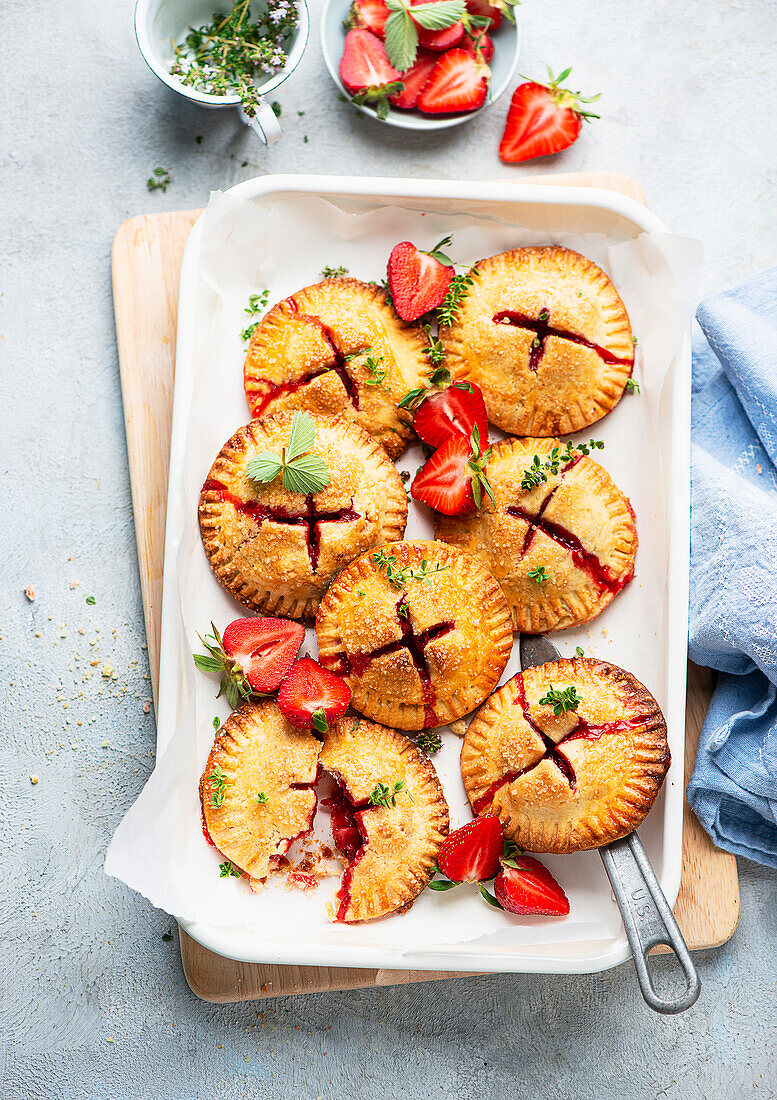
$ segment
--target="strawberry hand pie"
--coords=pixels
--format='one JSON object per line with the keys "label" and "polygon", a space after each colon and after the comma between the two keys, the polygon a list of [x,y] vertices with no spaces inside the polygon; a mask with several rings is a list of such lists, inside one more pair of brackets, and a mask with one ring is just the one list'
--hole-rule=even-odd
{"label": "strawberry hand pie", "polygon": [[382,288],[349,278],[332,278],[298,291],[274,306],[254,329],[244,367],[245,390],[252,417],[293,409],[308,410],[330,418],[337,414],[361,427],[383,446],[392,459],[402,454],[411,438],[412,413],[398,405],[409,391],[425,384],[428,366],[424,351],[426,341],[422,326],[402,321]]}
{"label": "strawberry hand pie", "polygon": [[316,624],[321,664],[347,679],[352,691],[352,706],[368,717],[399,729],[415,730],[444,725],[471,711],[494,689],[506,665],[512,648],[512,627],[507,603],[496,581],[477,559],[438,542],[411,541],[391,544],[363,554],[337,576],[319,607]]}
{"label": "strawberry hand pie", "polygon": [[411,903],[433,876],[438,853],[449,826],[448,807],[432,762],[410,740],[394,730],[366,721],[342,718],[325,735],[320,759],[322,767],[337,780],[339,791],[331,802],[333,836],[337,847],[350,860],[336,898],[336,920],[346,922],[377,919]]}
{"label": "strawberry hand pie", "polygon": [[477,384],[481,388],[490,420],[505,431],[520,436],[550,436],[573,433],[600,419],[617,404],[632,373],[635,355],[630,323],[623,303],[607,275],[590,260],[563,247],[514,249],[481,261],[474,266],[478,276],[452,324],[441,329],[441,338],[447,354],[447,364],[455,378]]}
{"label": "strawberry hand pie", "polygon": [[454,517],[436,515],[435,537],[479,557],[501,585],[512,611],[514,628],[523,633],[541,633],[580,625],[596,617],[632,579],[638,540],[633,511],[627,499],[602,467],[586,454],[595,443],[562,446],[557,439],[507,439],[494,446],[485,470],[494,498],[483,492],[478,511]]}
{"label": "strawberry hand pie", "polygon": [[465,789],[475,814],[497,814],[508,838],[527,851],[564,853],[595,848],[615,840],[637,828],[653,805],[670,763],[666,724],[655,699],[635,677],[612,664],[591,658],[553,661],[514,676],[487,701],[470,724],[462,745],[461,768]]}
{"label": "strawberry hand pie", "polygon": [[219,452],[202,489],[198,515],[204,547],[216,577],[238,601],[251,610],[296,618],[312,618],[333,576],[361,552],[403,535],[408,506],[400,476],[378,443],[348,419],[285,413],[257,420],[238,430]]}

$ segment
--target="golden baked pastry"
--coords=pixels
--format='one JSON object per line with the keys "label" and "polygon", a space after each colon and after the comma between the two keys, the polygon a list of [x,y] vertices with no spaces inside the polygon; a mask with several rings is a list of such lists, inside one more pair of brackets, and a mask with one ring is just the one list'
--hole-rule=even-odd
{"label": "golden baked pastry", "polygon": [[[456,517],[435,514],[435,537],[479,557],[500,583],[512,610],[514,629],[527,633],[543,633],[583,624],[598,615],[633,577],[638,538],[631,504],[599,464],[579,452],[563,449],[557,439],[508,439],[494,445],[486,471],[497,503],[484,494],[479,510]],[[528,489],[522,488],[522,481],[538,455],[547,480]],[[556,475],[546,466],[555,447],[558,458]]]}
{"label": "golden baked pastry", "polygon": [[630,322],[623,303],[607,275],[589,259],[562,247],[514,249],[478,262],[478,275],[453,324],[440,330],[447,357],[446,364],[457,379],[474,382],[481,387],[490,421],[509,433],[525,436],[549,436],[572,433],[600,419],[616,405],[633,370],[634,349]]}
{"label": "golden baked pastry", "polygon": [[426,340],[421,325],[400,320],[383,289],[351,278],[333,278],[301,290],[275,305],[253,331],[244,368],[245,393],[253,417],[286,409],[302,409],[330,416],[340,414],[358,424],[382,444],[391,458],[397,458],[411,439],[412,414],[397,405],[408,391],[424,384],[429,368],[424,351]]}
{"label": "golden baked pastry", "polygon": [[344,852],[350,860],[338,892],[336,920],[347,922],[376,919],[407,905],[424,889],[434,873],[439,848],[449,829],[449,810],[432,762],[408,738],[393,730],[369,722],[345,717],[337,721],[325,735],[320,759],[323,768],[337,780],[341,796],[337,803],[338,828],[333,830],[335,837],[351,822],[358,830],[362,845],[355,851]]}
{"label": "golden baked pastry", "polygon": [[280,477],[266,485],[247,477],[246,464],[266,449],[279,454],[288,441],[293,415],[291,411],[254,421],[237,431],[220,451],[203,486],[198,509],[204,548],[217,578],[239,602],[252,610],[296,618],[312,617],[333,576],[362,551],[403,535],[407,514],[407,499],[399,474],[380,445],[356,425],[344,419],[311,415],[317,431],[311,453],[325,459],[331,481],[323,491],[306,496],[286,490]]}
{"label": "golden baked pastry", "polygon": [[414,730],[447,724],[474,709],[496,685],[507,663],[513,643],[509,609],[503,594],[493,577],[478,560],[440,542],[420,540],[394,543],[362,555],[338,575],[321,603],[316,622],[320,664],[347,678],[352,692],[352,705],[366,716],[396,728]]}
{"label": "golden baked pastry", "polygon": [[255,879],[265,878],[275,859],[287,851],[293,840],[311,828],[317,802],[315,789],[320,742],[310,734],[296,729],[285,719],[276,702],[267,700],[260,703],[249,703],[232,713],[219,730],[200,782],[200,793],[205,827],[213,844],[236,867]]}
{"label": "golden baked pastry", "polygon": [[[554,661],[514,676],[488,700],[471,722],[462,746],[461,767],[466,792],[476,814],[494,813],[500,818],[506,835],[524,850],[563,853],[599,847],[627,834],[640,824],[655,800],[670,764],[666,724],[655,699],[634,676],[611,664],[593,658]],[[578,699],[576,709],[563,709],[572,688]]]}

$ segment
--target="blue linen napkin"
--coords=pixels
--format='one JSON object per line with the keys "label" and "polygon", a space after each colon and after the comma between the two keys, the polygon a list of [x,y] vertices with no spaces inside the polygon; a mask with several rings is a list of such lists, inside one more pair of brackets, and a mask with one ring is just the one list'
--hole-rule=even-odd
{"label": "blue linen napkin", "polygon": [[696,314],[701,330],[693,342],[691,577],[689,652],[692,661],[719,670],[719,679],[702,732],[695,766],[687,792],[689,802],[717,846],[777,868],[777,266],[761,273],[738,287],[704,301]]}

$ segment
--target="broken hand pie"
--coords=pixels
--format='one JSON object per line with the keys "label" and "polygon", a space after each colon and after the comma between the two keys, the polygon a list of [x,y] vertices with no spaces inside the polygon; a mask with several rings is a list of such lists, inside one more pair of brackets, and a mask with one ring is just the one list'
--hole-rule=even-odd
{"label": "broken hand pie", "polygon": [[238,430],[219,452],[201,492],[199,518],[204,548],[217,578],[241,604],[255,611],[295,618],[312,617],[333,576],[358,554],[389,539],[402,537],[407,517],[407,499],[400,476],[381,446],[356,425],[342,418],[311,417],[317,430],[311,453],[324,458],[331,482],[322,491],[307,496],[286,490],[280,476],[267,485],[248,478],[247,464],[265,450],[281,454],[288,441],[293,415],[289,412],[255,421]]}
{"label": "broken hand pie", "polygon": [[[577,451],[564,451],[557,439],[508,439],[494,445],[486,473],[494,492],[495,503],[485,493],[478,511],[457,517],[436,515],[435,537],[479,557],[498,580],[510,604],[515,631],[540,634],[585,623],[600,613],[633,577],[638,540],[633,511],[627,499],[599,464]],[[546,480],[525,490],[521,482],[537,462],[546,470]],[[555,449],[557,474],[546,467]]]}
{"label": "broken hand pie", "polygon": [[393,730],[366,721],[343,717],[325,735],[320,764],[338,782],[339,792],[332,801],[333,834],[337,845],[338,838],[348,834],[353,841],[340,848],[349,859],[337,897],[336,921],[348,922],[376,919],[409,904],[425,887],[434,874],[439,848],[448,831],[450,813],[432,762],[408,738]]}
{"label": "broken hand pie", "polygon": [[449,368],[456,379],[475,383],[482,389],[489,420],[508,433],[525,436],[549,436],[572,433],[600,419],[616,405],[633,370],[634,350],[631,327],[623,302],[606,274],[591,261],[573,251],[559,247],[513,249],[476,263],[477,276],[452,325],[440,329]]}
{"label": "broken hand pie", "polygon": [[400,320],[383,288],[348,278],[331,278],[297,292],[274,306],[254,329],[244,367],[245,392],[253,417],[288,409],[308,410],[330,416],[337,414],[354,421],[382,444],[391,459],[400,456],[411,438],[412,414],[398,405],[409,391],[425,384],[429,363],[423,351],[427,345],[422,326]]}
{"label": "broken hand pie", "polygon": [[514,676],[487,701],[472,721],[464,739],[461,756],[462,778],[475,814],[494,813],[501,819],[505,834],[521,848],[533,852],[567,853],[599,847],[623,836],[639,826],[655,800],[670,764],[665,720],[653,696],[631,674],[606,662],[587,657],[547,663]]}
{"label": "broken hand pie", "polygon": [[292,841],[312,827],[317,801],[314,785],[317,777],[320,742],[310,734],[294,729],[273,700],[260,703],[249,703],[232,713],[219,730],[200,782],[200,794],[206,835],[217,849],[238,868],[254,879],[265,878],[274,862],[288,850]]}
{"label": "broken hand pie", "polygon": [[374,720],[399,729],[416,730],[444,725],[473,710],[495,687],[507,663],[512,648],[512,627],[509,609],[498,583],[478,559],[437,541],[398,542],[364,554],[338,575],[320,605],[316,623],[321,664],[349,680],[354,708]]}

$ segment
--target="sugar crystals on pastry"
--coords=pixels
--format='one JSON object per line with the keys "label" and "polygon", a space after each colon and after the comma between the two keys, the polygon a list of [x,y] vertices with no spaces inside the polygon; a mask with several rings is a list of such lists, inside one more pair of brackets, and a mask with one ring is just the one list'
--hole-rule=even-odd
{"label": "sugar crystals on pastry", "polygon": [[447,724],[474,709],[495,687],[508,661],[512,645],[512,626],[507,602],[497,582],[478,559],[439,542],[421,540],[393,543],[362,555],[338,575],[320,605],[316,624],[321,664],[346,678],[352,690],[352,705],[369,718],[400,729],[415,730]]}
{"label": "sugar crystals on pastry", "polygon": [[438,851],[450,825],[448,807],[432,762],[408,738],[394,730],[370,722],[346,717],[337,721],[324,736],[320,765],[338,782],[338,791],[331,803],[334,841],[349,861],[336,898],[336,920],[346,922],[376,919],[412,902],[434,875]]}
{"label": "sugar crystals on pastry", "polygon": [[319,492],[305,494],[287,489],[280,475],[267,484],[250,478],[247,470],[252,460],[268,452],[280,456],[288,444],[294,416],[290,411],[256,420],[238,430],[221,449],[203,486],[199,507],[200,526],[205,550],[216,576],[238,601],[251,610],[296,618],[312,617],[333,576],[361,552],[403,535],[407,515],[407,500],[399,474],[377,441],[347,419],[305,414],[315,425],[315,439],[308,453],[323,460],[329,481]]}
{"label": "sugar crystals on pastry", "polygon": [[620,838],[639,826],[656,798],[670,764],[666,723],[655,699],[634,676],[612,664],[592,658],[560,659],[518,674],[492,695],[470,724],[462,746],[461,767],[465,789],[475,814],[493,813],[500,817],[506,836],[527,851],[563,853],[594,848]]}
{"label": "sugar crystals on pastry", "polygon": [[423,385],[429,370],[425,353],[426,341],[421,325],[400,320],[383,288],[350,278],[332,278],[294,293],[274,306],[253,331],[244,367],[245,392],[253,417],[290,409],[303,409],[329,416],[338,414],[355,422],[381,443],[391,458],[399,457],[411,438],[412,415],[398,404],[409,391]]}
{"label": "sugar crystals on pastry", "polygon": [[[477,511],[454,517],[435,515],[435,537],[479,557],[500,583],[510,605],[516,631],[538,634],[582,624],[597,616],[633,577],[638,540],[633,510],[629,502],[601,465],[571,446],[563,447],[558,439],[508,439],[494,445],[486,470],[495,500],[485,493]],[[546,480],[537,480],[535,471],[539,470]]]}
{"label": "sugar crystals on pastry", "polygon": [[634,358],[632,331],[625,307],[608,276],[593,262],[571,250],[559,247],[513,249],[476,263],[477,275],[452,324],[441,329],[441,338],[447,354],[447,365],[456,378],[473,382],[481,387],[490,421],[509,433],[525,436],[552,436],[572,433],[600,419],[617,404],[632,373]]}

